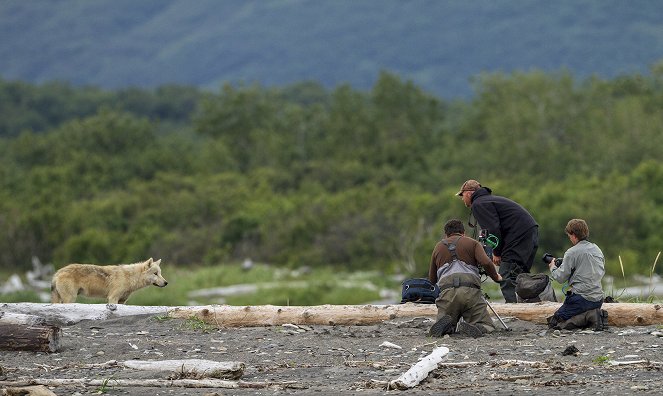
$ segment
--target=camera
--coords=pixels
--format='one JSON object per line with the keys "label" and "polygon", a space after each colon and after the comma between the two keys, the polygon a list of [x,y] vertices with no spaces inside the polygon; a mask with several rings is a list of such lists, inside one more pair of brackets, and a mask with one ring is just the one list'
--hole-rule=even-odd
{"label": "camera", "polygon": [[487,230],[482,229],[479,235],[478,240],[484,249],[488,257],[492,259],[493,255],[493,250],[498,244],[498,240],[496,236],[492,234],[488,234]]}
{"label": "camera", "polygon": [[[553,255],[549,253],[545,253],[542,258],[542,261],[546,264],[550,264],[551,260],[552,262],[554,257]],[[554,264],[556,267],[560,267],[562,263],[563,258],[558,258],[554,260]]]}

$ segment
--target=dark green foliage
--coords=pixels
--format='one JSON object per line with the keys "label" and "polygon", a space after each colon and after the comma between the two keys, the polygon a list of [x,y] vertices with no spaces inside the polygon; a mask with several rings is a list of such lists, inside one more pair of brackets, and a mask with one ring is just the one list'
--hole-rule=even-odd
{"label": "dark green foliage", "polygon": [[[588,220],[592,239],[604,249],[611,273],[620,274],[619,256],[629,273],[649,273],[656,255],[663,247],[663,189],[663,165],[659,159],[663,140],[663,68],[655,66],[650,75],[621,76],[613,80],[588,79],[579,82],[567,71],[482,75],[476,81],[477,97],[469,102],[445,102],[390,73],[382,72],[370,91],[362,92],[345,85],[329,91],[314,83],[302,83],[283,88],[225,85],[219,93],[203,95],[184,87],[164,87],[153,91],[131,90],[108,92],[54,85],[0,84],[0,99],[19,91],[26,96],[49,98],[63,110],[36,123],[5,123],[0,148],[0,261],[3,266],[28,268],[32,254],[61,266],[70,262],[129,263],[155,256],[170,265],[215,264],[246,259],[291,267],[316,266],[339,270],[369,268],[424,277],[431,252],[446,219],[467,219],[468,211],[454,194],[464,179],[476,178],[499,194],[515,199],[529,209],[540,224],[541,250],[562,254],[569,244],[562,230],[568,220],[577,216]],[[79,107],[79,97],[93,94],[105,98],[92,108]],[[33,107],[13,107],[13,118],[31,120]],[[294,303],[305,304],[310,291],[283,293]]]}

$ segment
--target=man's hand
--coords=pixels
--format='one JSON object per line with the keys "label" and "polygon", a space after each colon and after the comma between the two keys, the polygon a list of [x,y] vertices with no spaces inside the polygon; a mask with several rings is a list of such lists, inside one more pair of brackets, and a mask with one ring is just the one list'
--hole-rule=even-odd
{"label": "man's hand", "polygon": [[557,268],[556,264],[556,258],[553,257],[551,261],[548,263],[550,271],[552,272],[553,270]]}
{"label": "man's hand", "polygon": [[497,275],[497,279],[493,280],[496,282],[498,282],[498,283],[503,281],[503,280],[502,276],[498,273]]}
{"label": "man's hand", "polygon": [[494,264],[497,266],[499,266],[501,262],[501,256],[493,255],[492,259]]}

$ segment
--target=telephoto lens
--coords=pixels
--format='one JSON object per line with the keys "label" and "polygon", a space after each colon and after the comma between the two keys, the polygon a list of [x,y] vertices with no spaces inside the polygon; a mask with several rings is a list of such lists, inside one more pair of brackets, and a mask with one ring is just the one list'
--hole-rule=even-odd
{"label": "telephoto lens", "polygon": [[542,258],[542,261],[547,264],[548,264],[552,261],[554,257],[553,255],[549,253],[545,253]]}

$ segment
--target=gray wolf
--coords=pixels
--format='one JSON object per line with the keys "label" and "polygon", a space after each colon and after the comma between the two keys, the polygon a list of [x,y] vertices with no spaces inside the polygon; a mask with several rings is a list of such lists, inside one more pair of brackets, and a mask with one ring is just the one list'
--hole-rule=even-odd
{"label": "gray wolf", "polygon": [[145,261],[132,264],[110,265],[103,266],[90,264],[70,264],[60,269],[54,274],[51,285],[51,297],[52,303],[74,303],[78,295],[103,298],[107,299],[109,304],[124,304],[132,293],[151,284],[160,287],[164,287],[169,283],[161,276],[160,259],[155,261],[151,258]]}

